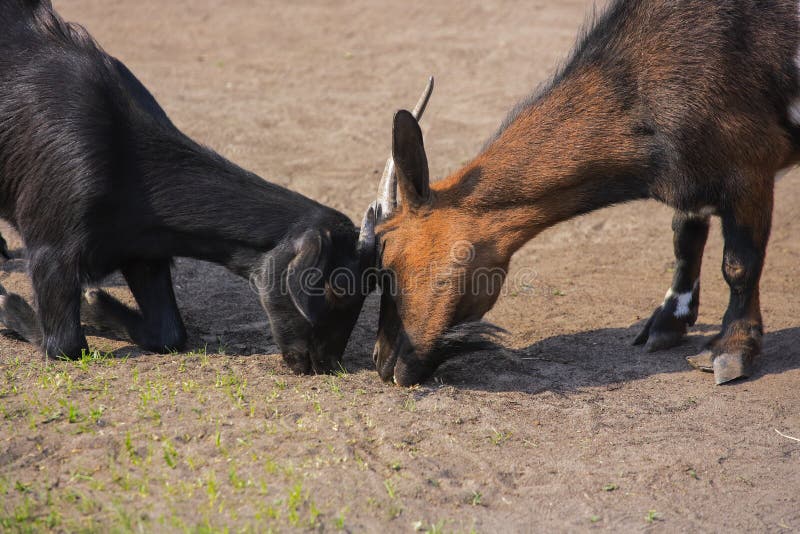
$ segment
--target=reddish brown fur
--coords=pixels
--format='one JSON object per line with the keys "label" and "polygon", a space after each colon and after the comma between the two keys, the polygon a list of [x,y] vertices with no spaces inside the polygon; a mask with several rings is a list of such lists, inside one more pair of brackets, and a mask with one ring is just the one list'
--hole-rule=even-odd
{"label": "reddish brown fur", "polygon": [[[422,361],[448,327],[479,318],[494,305],[501,288],[475,296],[460,291],[454,280],[483,268],[506,269],[513,253],[544,229],[579,214],[613,203],[649,197],[659,199],[686,213],[711,205],[739,233],[731,241],[731,258],[750,257],[736,242],[743,240],[762,252],[768,240],[774,175],[780,169],[798,160],[798,130],[788,122],[787,109],[797,94],[797,73],[792,61],[800,41],[795,0],[764,3],[746,0],[714,2],[691,0],[632,0],[616,2],[590,33],[560,75],[543,92],[524,104],[504,130],[469,165],[432,186],[428,201],[404,208],[378,228],[384,243],[383,266],[395,274],[399,292],[395,299],[397,318],[414,355],[397,355],[399,342],[381,330],[375,356],[379,363],[399,358],[404,370]],[[747,322],[761,325],[756,277],[755,288],[748,278]],[[457,243],[472,243],[475,257],[468,265],[454,262],[451,251]],[[425,373],[409,371],[403,383],[424,378]],[[726,266],[725,272],[733,291],[738,276]],[[747,277],[761,268],[741,263]],[[446,277],[450,282],[437,288],[435,277]],[[389,379],[389,365],[380,372]]]}

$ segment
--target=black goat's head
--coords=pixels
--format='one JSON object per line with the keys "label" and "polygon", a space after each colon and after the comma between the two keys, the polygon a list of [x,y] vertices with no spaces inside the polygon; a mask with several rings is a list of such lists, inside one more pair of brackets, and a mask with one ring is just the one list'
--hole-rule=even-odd
{"label": "black goat's head", "polygon": [[269,318],[274,339],[280,348],[286,363],[297,373],[325,373],[342,368],[342,356],[367,295],[374,287],[365,275],[374,263],[374,243],[366,244],[359,240],[355,226],[348,220],[333,225],[324,224],[291,233],[282,243],[267,255],[261,268],[253,280],[261,302]]}

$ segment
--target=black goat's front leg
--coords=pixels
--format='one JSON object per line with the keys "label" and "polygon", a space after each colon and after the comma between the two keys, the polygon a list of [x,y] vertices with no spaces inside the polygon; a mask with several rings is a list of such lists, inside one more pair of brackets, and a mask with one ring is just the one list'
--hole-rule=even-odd
{"label": "black goat's front leg", "polygon": [[672,228],[674,232],[674,251],[676,259],[676,268],[672,284],[666,295],[664,302],[655,310],[641,332],[634,341],[635,345],[645,344],[649,352],[670,348],[679,344],[683,339],[689,326],[693,326],[697,319],[699,307],[700,274],[703,254],[709,230],[709,216],[680,212],[676,212],[673,218]]}
{"label": "black goat's front leg", "polygon": [[729,304],[723,319],[722,331],[710,341],[707,349],[698,355],[688,359],[690,364],[696,368],[714,372],[716,383],[721,384],[751,375],[754,358],[760,354],[763,328],[759,297],[759,284],[762,271],[770,232],[773,200],[771,184],[760,191],[752,192],[734,208],[722,214],[722,224],[725,246],[722,270],[730,289]]}
{"label": "black goat's front leg", "polygon": [[87,322],[110,330],[126,332],[133,342],[146,350],[163,353],[181,349],[186,343],[186,331],[177,306],[172,284],[169,260],[137,262],[128,265],[121,270],[141,311],[129,308],[104,291],[93,289],[85,292],[84,318]]}
{"label": "black goat's front leg", "polygon": [[[33,342],[37,342],[47,356],[55,358],[79,359],[88,346],[80,321],[81,291],[80,275],[76,270],[78,262],[65,258],[55,250],[48,248],[30,249],[29,270],[33,286],[36,315],[41,334],[37,340],[33,320],[30,316],[30,307],[20,299],[6,298],[5,305],[11,304],[16,313],[16,319],[26,325],[17,332]],[[7,307],[6,312],[12,309]]]}

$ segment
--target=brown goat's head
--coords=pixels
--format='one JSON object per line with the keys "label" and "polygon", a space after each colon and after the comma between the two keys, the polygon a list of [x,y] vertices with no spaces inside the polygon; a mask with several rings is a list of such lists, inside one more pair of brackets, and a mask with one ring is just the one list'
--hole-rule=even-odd
{"label": "brown goat's head", "polygon": [[[504,281],[508,260],[497,251],[496,244],[480,238],[473,221],[430,187],[428,165],[421,131],[417,121],[423,104],[413,113],[401,111],[395,115],[393,130],[393,154],[385,172],[378,204],[379,225],[377,229],[378,260],[382,293],[378,337],[373,356],[381,378],[407,387],[428,378],[443,361],[463,351],[483,347],[499,330],[479,321],[497,300]],[[402,201],[398,205],[396,191]]]}

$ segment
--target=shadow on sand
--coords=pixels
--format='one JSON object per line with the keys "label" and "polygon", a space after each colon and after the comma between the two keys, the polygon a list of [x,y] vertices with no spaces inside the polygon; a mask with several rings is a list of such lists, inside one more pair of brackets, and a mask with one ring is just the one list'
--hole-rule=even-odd
{"label": "shadow on sand", "polygon": [[[683,344],[667,351],[649,353],[631,344],[644,322],[625,328],[611,328],[549,337],[524,348],[511,349],[498,345],[495,349],[465,354],[445,363],[434,375],[435,380],[467,390],[539,392],[546,391],[571,391],[586,387],[611,385],[659,374],[690,371],[686,358],[699,352],[707,341],[719,331],[719,325],[700,324],[694,327]],[[185,267],[175,273],[176,283],[189,286],[178,290],[189,338],[185,351],[207,350],[210,355],[245,356],[256,354],[274,354],[278,352],[267,326],[266,317],[246,284],[220,268],[203,268],[201,262],[183,260]],[[800,367],[800,326],[766,333],[762,355],[757,361],[755,374],[750,380]],[[345,366],[349,372],[375,372],[372,357],[380,300],[374,295],[368,299],[345,354]],[[224,301],[213,304],[195,295],[201,291],[192,282],[203,289],[227,282]],[[87,325],[86,334],[130,343],[126,335],[99,330]],[[115,350],[117,357],[146,357],[149,353],[131,344]],[[0,268],[4,272],[22,272],[27,262],[17,260],[4,263]],[[118,274],[104,281],[104,286],[124,286],[125,282]],[[202,322],[213,324],[213,328],[203,327]],[[209,312],[204,322],[197,319]],[[209,283],[209,278],[216,278],[216,284]],[[23,255],[18,250],[14,257]]]}
{"label": "shadow on sand", "polygon": [[[631,346],[642,325],[638,324],[627,328],[611,328],[551,337],[520,349],[499,348],[495,350],[469,354],[444,364],[435,375],[443,382],[459,388],[486,391],[518,391],[532,393],[547,391],[569,392],[585,387],[606,386],[659,374],[691,371],[685,359],[701,351],[708,340],[719,331],[719,325],[696,325],[682,345],[662,352],[648,353],[641,347]],[[763,353],[756,362],[756,371],[749,380],[757,380],[764,375],[777,374],[800,367],[800,328],[794,327],[765,334]],[[713,384],[713,378],[709,374],[709,382]]]}

